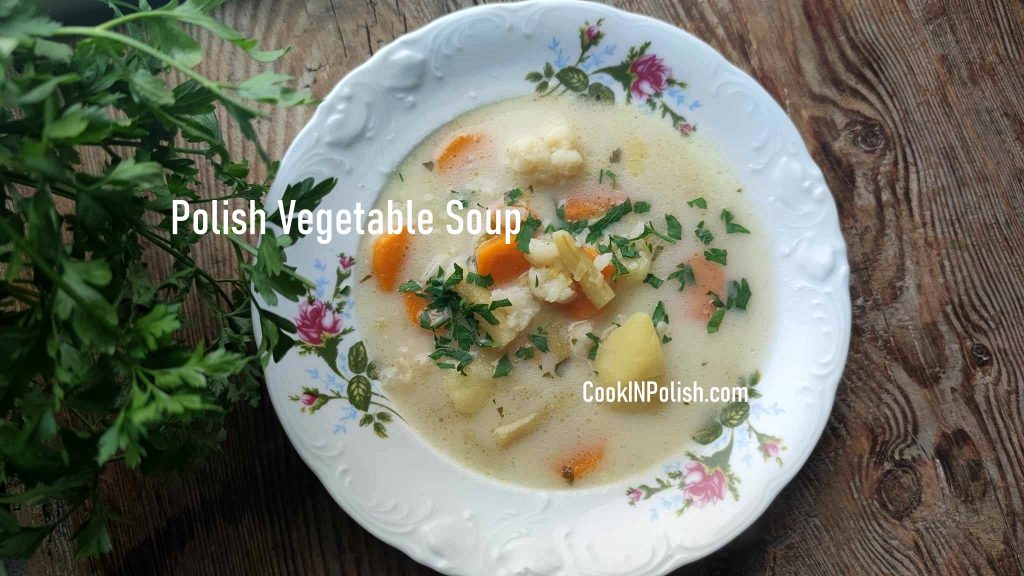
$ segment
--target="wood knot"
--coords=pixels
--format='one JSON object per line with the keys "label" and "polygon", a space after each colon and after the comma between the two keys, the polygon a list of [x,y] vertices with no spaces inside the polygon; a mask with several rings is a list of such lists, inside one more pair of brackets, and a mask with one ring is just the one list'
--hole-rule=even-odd
{"label": "wood knot", "polygon": [[919,471],[912,463],[904,460],[897,462],[883,473],[876,486],[875,496],[881,508],[895,520],[902,520],[910,515],[920,504],[922,500],[922,483]]}
{"label": "wood knot", "polygon": [[855,146],[865,153],[874,153],[883,147],[886,142],[885,132],[881,124],[875,120],[862,117],[849,121],[843,130],[850,135]]}
{"label": "wood knot", "polygon": [[988,488],[988,480],[978,448],[968,433],[962,427],[949,432],[940,432],[934,451],[935,458],[940,465],[953,494],[964,503],[976,503],[984,497]]}
{"label": "wood knot", "polygon": [[975,342],[971,348],[971,353],[975,366],[980,367],[986,366],[990,364],[992,360],[991,352],[989,348],[980,342]]}

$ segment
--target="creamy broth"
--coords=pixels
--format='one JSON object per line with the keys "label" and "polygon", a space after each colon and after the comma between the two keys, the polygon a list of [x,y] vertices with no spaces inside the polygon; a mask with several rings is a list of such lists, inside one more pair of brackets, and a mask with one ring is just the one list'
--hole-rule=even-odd
{"label": "creamy broth", "polygon": [[[493,393],[483,407],[470,415],[456,411],[442,381],[453,371],[439,368],[427,357],[435,348],[433,333],[414,324],[405,308],[405,294],[385,290],[372,278],[353,286],[356,315],[371,356],[384,370],[384,389],[406,420],[435,447],[464,465],[498,479],[531,487],[576,489],[606,483],[637,473],[693,445],[692,435],[722,404],[673,402],[637,407],[583,402],[583,381],[597,381],[589,354],[592,343],[582,329],[602,338],[636,311],[651,315],[660,301],[670,321],[657,327],[664,359],[664,381],[697,382],[700,387],[734,386],[738,378],[757,370],[763,358],[774,310],[770,242],[735,177],[724,167],[714,149],[695,134],[683,137],[662,119],[637,107],[597,105],[568,98],[524,98],[488,105],[453,120],[422,142],[403,162],[377,201],[412,201],[415,208],[434,212],[434,233],[411,237],[398,278],[422,283],[440,267],[450,273],[453,262],[472,272],[476,269],[475,252],[483,237],[447,234],[446,202],[457,197],[471,206],[504,207],[509,189],[523,189],[517,204],[524,204],[545,224],[560,222],[556,208],[572,196],[608,197],[650,204],[649,213],[629,213],[605,232],[630,237],[649,220],[664,234],[669,213],[682,223],[682,239],[673,245],[649,236],[652,245],[661,246],[648,272],[665,282],[658,288],[642,282],[611,282],[615,296],[587,326],[565,316],[563,306],[546,302],[519,337],[501,352],[474,349],[476,367],[491,374],[503,353],[514,365],[507,376],[493,379]],[[542,136],[553,126],[566,126],[576,134],[582,165],[576,175],[548,178],[523,174],[509,152],[525,136]],[[747,310],[728,310],[717,332],[708,334],[705,310],[713,308],[692,284],[679,291],[679,281],[666,279],[692,258],[698,283],[706,269],[729,280],[747,279],[752,295]],[[542,355],[526,336],[549,326],[568,336],[570,357],[557,365],[553,351]],[[495,440],[494,429],[533,414],[539,415],[530,432],[504,447]],[[701,220],[715,237],[709,246],[727,250],[727,266],[705,261],[701,255],[706,248],[694,232]],[[595,445],[602,456],[570,483],[564,476],[566,463],[591,458]],[[440,151],[461,135],[481,135],[451,160]],[[360,270],[371,270],[375,237],[364,239],[358,255]],[[726,233],[721,210],[726,208],[750,234]],[[517,349],[533,346],[534,358],[516,358]],[[697,196],[706,200],[706,210],[686,204]],[[521,287],[530,280],[515,280],[492,288]]]}

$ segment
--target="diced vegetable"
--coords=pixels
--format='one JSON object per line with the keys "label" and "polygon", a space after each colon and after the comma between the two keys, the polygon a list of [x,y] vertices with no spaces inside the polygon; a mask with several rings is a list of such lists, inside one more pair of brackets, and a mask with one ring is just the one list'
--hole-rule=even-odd
{"label": "diced vegetable", "polygon": [[529,253],[523,255],[533,266],[540,267],[549,266],[558,262],[558,252],[556,247],[553,242],[537,238],[532,238],[529,244]]}
{"label": "diced vegetable", "polygon": [[528,284],[531,291],[537,298],[550,303],[567,303],[578,297],[573,282],[565,273],[560,266],[548,266],[539,268],[531,268],[529,271]]}
{"label": "diced vegetable", "polygon": [[546,409],[532,413],[509,423],[503,424],[495,428],[492,432],[496,442],[501,447],[506,447],[515,441],[536,430],[543,421],[547,413]]}
{"label": "diced vegetable", "polygon": [[397,234],[390,234],[379,237],[374,244],[371,264],[373,275],[381,289],[392,292],[396,288],[400,272],[406,260],[410,242],[410,236],[407,230]]}
{"label": "diced vegetable", "polygon": [[559,230],[552,235],[563,265],[570,274],[579,284],[585,296],[597,309],[601,309],[615,297],[614,291],[599,271],[595,267],[589,254],[582,248],[577,245],[573,237],[567,231]]}
{"label": "diced vegetable", "polygon": [[457,411],[463,414],[472,414],[477,412],[485,406],[494,394],[496,387],[496,383],[489,372],[489,368],[477,360],[468,366],[466,376],[454,371],[444,371],[443,382],[445,391]]}
{"label": "diced vegetable", "polygon": [[616,205],[621,203],[622,199],[598,196],[575,196],[567,199],[564,205],[563,212],[563,216],[566,221],[572,221],[585,220],[600,216],[607,212],[611,208]]}
{"label": "diced vegetable", "polygon": [[426,300],[410,292],[403,293],[405,310],[410,321],[413,325],[420,326],[420,316],[427,304]]}
{"label": "diced vegetable", "polygon": [[684,294],[690,316],[705,321],[715,312],[713,297],[706,295],[710,291],[719,294],[723,294],[726,286],[725,268],[713,262],[706,260],[700,252],[692,256],[689,262],[697,285],[693,288],[687,290]]}
{"label": "diced vegetable", "polygon": [[[607,264],[601,268],[601,273],[605,280],[610,282],[614,274],[615,268],[611,264]],[[584,250],[596,264],[597,260],[601,257],[597,250],[585,245]]]}
{"label": "diced vegetable", "polygon": [[567,458],[559,462],[557,473],[570,484],[582,479],[595,470],[604,459],[606,441],[602,440],[579,448]]}
{"label": "diced vegetable", "polygon": [[463,161],[470,151],[484,139],[481,134],[459,134],[449,142],[436,158],[435,163],[435,169],[441,172],[449,171]]}
{"label": "diced vegetable", "polygon": [[656,380],[665,374],[665,363],[660,340],[651,317],[647,314],[638,312],[634,314],[620,326],[612,330],[606,337],[598,350],[594,366],[601,384],[608,386],[626,385],[628,381],[641,381]]}
{"label": "diced vegetable", "polygon": [[558,320],[548,325],[546,329],[548,336],[548,345],[550,352],[554,355],[556,363],[568,358],[571,354],[571,337],[568,328],[563,321]]}
{"label": "diced vegetable", "polygon": [[495,350],[501,350],[514,340],[521,332],[527,328],[540,309],[540,304],[533,299],[529,290],[525,287],[517,286],[491,291],[472,284],[461,283],[455,286],[455,291],[469,303],[486,303],[508,299],[512,306],[496,308],[492,312],[499,323],[491,324],[476,315],[481,327],[493,341]]}
{"label": "diced vegetable", "polygon": [[495,283],[502,283],[517,278],[530,269],[530,263],[518,249],[514,237],[510,243],[506,243],[504,237],[496,236],[481,243],[477,249],[477,272],[481,275],[491,275]]}

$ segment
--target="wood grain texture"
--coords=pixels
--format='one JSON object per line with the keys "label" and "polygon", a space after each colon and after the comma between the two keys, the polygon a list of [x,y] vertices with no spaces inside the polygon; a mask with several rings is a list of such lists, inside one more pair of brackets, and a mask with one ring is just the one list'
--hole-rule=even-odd
{"label": "wood grain texture", "polygon": [[[763,84],[790,114],[824,173],[837,202],[852,265],[853,337],[849,358],[830,423],[809,462],[754,527],[717,554],[679,571],[683,574],[1024,574],[1024,203],[1024,4],[1016,0],[853,0],[621,1],[618,6],[664,19],[701,37]],[[88,563],[73,563],[64,541],[54,538],[28,568],[33,575],[411,575],[432,573],[366,533],[337,507],[290,447],[269,405],[233,415],[223,456],[187,477],[152,480],[118,469],[105,478],[105,490],[124,517],[113,529],[115,553]],[[254,0],[229,3],[218,16],[270,46],[294,45],[282,67],[322,97],[343,75],[394,38],[466,4],[439,0]],[[270,154],[279,157],[313,111],[295,110],[277,114],[259,127]],[[212,52],[202,67],[212,77],[238,78],[251,71],[246,60],[207,41]],[[210,266],[227,265],[224,248],[211,241],[201,256]],[[225,135],[233,150],[253,156],[236,132]]]}

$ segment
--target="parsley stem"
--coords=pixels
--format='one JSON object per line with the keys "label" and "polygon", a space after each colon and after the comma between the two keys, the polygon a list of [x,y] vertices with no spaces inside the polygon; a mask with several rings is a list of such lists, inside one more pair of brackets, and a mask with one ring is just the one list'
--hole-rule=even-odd
{"label": "parsley stem", "polygon": [[204,270],[190,257],[174,247],[168,240],[143,227],[135,227],[136,232],[170,255],[176,260],[194,269],[197,273],[211,284],[217,291],[219,295],[228,305],[232,304],[231,298],[223,289],[220,285],[220,281],[212,276]]}
{"label": "parsley stem", "polygon": [[[243,238],[234,233],[229,231],[226,235],[227,238],[240,248],[254,257],[258,257],[258,249],[252,245]],[[298,280],[308,288],[315,288],[315,284],[311,281],[296,273],[292,268],[286,266],[282,268],[282,272]]]}
{"label": "parsley stem", "polygon": [[91,316],[105,328],[113,334],[118,334],[118,327],[94,308],[76,291],[72,288],[54,268],[50,266],[40,254],[6,222],[0,219],[0,230],[8,237],[9,241],[25,253],[33,263],[34,267],[48,277],[77,304],[87,314]]}
{"label": "parsley stem", "polygon": [[250,107],[221,90],[221,85],[200,74],[166,54],[129,36],[95,27],[65,26],[53,31],[53,36],[83,36],[99,38],[119,43],[137,50],[161,61],[198,83],[224,101],[252,116],[261,117],[266,116],[262,112]]}

